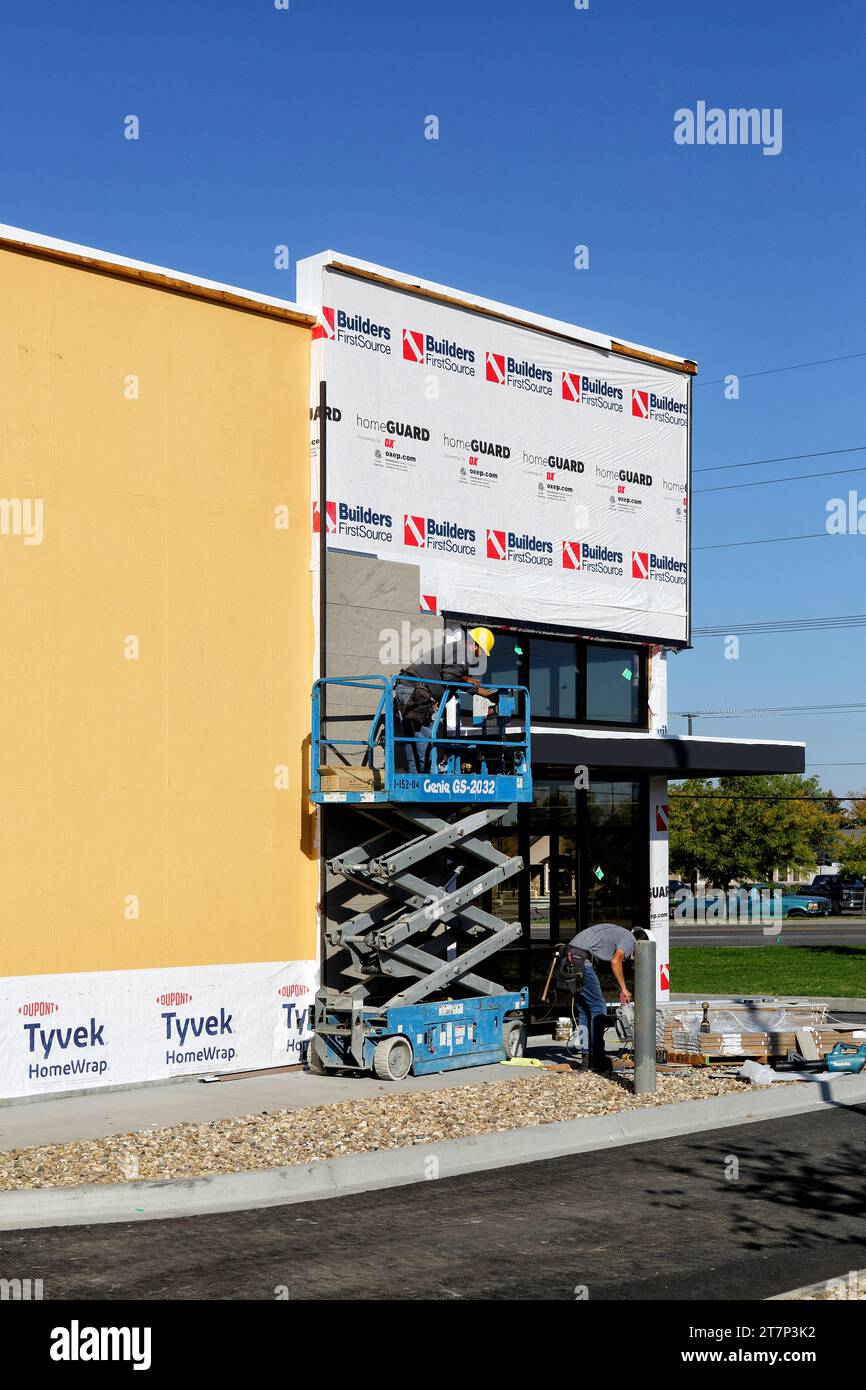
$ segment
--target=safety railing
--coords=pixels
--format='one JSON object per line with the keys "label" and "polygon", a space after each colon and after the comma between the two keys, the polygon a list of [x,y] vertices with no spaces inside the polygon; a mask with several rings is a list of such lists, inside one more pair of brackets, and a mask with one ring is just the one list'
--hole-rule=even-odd
{"label": "safety railing", "polygon": [[[326,677],[314,683],[312,698],[311,791],[312,801],[466,801],[495,802],[532,801],[529,692],[524,686],[484,685],[492,697],[480,696],[470,683],[400,676]],[[433,695],[429,722],[416,727],[403,716],[413,687],[424,687]],[[344,693],[357,692],[360,709],[350,708]]]}

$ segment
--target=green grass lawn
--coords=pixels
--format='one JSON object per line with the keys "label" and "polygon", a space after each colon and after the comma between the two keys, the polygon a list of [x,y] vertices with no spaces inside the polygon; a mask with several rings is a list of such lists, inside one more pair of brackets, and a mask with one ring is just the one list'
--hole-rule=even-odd
{"label": "green grass lawn", "polygon": [[785,995],[803,994],[846,997],[866,997],[866,946],[841,945],[738,947],[671,947],[671,987],[674,992],[687,994],[754,993]]}

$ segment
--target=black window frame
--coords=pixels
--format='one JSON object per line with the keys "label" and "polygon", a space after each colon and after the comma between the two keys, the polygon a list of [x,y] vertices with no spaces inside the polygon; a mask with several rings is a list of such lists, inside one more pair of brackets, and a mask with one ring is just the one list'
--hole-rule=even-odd
{"label": "black window frame", "polygon": [[[543,632],[532,633],[493,628],[495,635],[514,639],[523,649],[523,653],[518,659],[518,681],[528,689],[532,640],[560,643],[573,646],[576,666],[576,717],[572,719],[560,716],[539,715],[535,710],[531,712],[532,723],[541,726],[555,726],[567,724],[571,726],[598,729],[647,731],[649,727],[648,690],[648,652],[647,647],[622,640],[603,641]],[[587,719],[587,676],[588,670],[587,651],[592,648],[620,648],[638,656],[638,718],[634,721],[593,720]]]}
{"label": "black window frame", "polygon": [[[550,817],[551,857],[548,887],[550,922],[548,938],[532,936],[531,888],[531,848],[535,805],[522,804],[517,807],[517,851],[523,858],[524,866],[518,877],[518,909],[523,933],[501,954],[513,956],[518,962],[521,982],[530,986],[529,1024],[531,1029],[549,1027],[551,1003],[542,1004],[532,988],[534,975],[533,956],[548,964],[555,944],[569,939],[588,925],[587,870],[589,863],[589,790],[573,788],[573,781],[559,765],[535,765],[532,773],[539,783],[546,782],[568,788],[574,809],[575,867],[577,878],[576,923],[563,923],[560,914],[560,887],[553,877],[561,865],[556,811]],[[633,875],[632,927],[647,927],[650,886],[648,825],[650,786],[649,775],[640,771],[620,777],[609,769],[591,769],[590,785],[622,780],[637,783],[637,812],[631,840]],[[495,909],[489,890],[479,902],[487,912]],[[493,978],[497,978],[493,964]]]}

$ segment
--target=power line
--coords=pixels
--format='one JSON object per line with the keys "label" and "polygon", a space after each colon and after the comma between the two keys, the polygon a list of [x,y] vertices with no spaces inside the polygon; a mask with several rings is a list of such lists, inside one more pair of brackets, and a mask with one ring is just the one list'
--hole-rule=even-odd
{"label": "power line", "polygon": [[739,718],[753,716],[785,716],[806,713],[854,713],[866,710],[866,703],[860,702],[822,704],[816,702],[803,706],[730,708],[715,710],[701,710],[671,711],[670,716],[685,718],[709,717],[714,718]]}
{"label": "power line", "polygon": [[724,789],[712,788],[709,793],[688,794],[679,792],[675,787],[672,791],[672,799],[683,800],[688,799],[705,800],[707,796],[713,796],[718,799],[773,802],[787,801],[802,802],[812,801],[825,802],[838,802],[862,800],[864,793],[860,792],[847,795],[840,795],[830,792],[824,795],[809,794],[799,795],[774,795],[764,796],[735,793],[728,793]]}
{"label": "power line", "polygon": [[817,451],[787,456],[781,456],[726,465],[705,466],[701,468],[693,469],[693,473],[698,473],[706,471],[721,471],[758,466],[771,463],[785,461],[796,461],[809,458],[837,455],[866,450],[866,445],[837,449]]}
{"label": "power line", "polygon": [[843,615],[825,618],[809,617],[790,619],[767,620],[743,623],[695,627],[692,631],[692,636],[726,636],[732,634],[750,635],[825,630],[833,630],[866,626],[866,614],[861,615]]}
{"label": "power line", "polygon": [[[776,803],[778,801],[860,801],[863,795],[862,791],[851,792],[850,796],[837,796],[833,791],[824,796],[746,796],[740,792],[727,792],[715,787],[709,792],[684,792],[671,787],[671,801],[706,801],[707,796],[713,796],[719,801],[763,801]],[[853,826],[853,830],[859,827]]]}
{"label": "power line", "polygon": [[844,474],[866,472],[866,467],[853,467],[841,469],[823,471],[810,474],[798,475],[787,475],[777,479],[763,480],[757,480],[751,482],[694,489],[692,494],[724,490],[734,490],[772,485],[780,483],[818,478],[827,478]]}
{"label": "power line", "polygon": [[[831,364],[866,356],[866,352],[858,352],[851,354],[808,362],[747,373],[732,373],[738,380],[742,380],[817,366]],[[711,384],[726,384],[728,377],[696,382],[696,386],[707,386]]]}
{"label": "power line", "polygon": [[806,539],[828,538],[832,535],[834,539],[838,538],[837,534],[824,531],[819,533],[807,533],[789,536],[762,538],[757,539],[699,546],[692,547],[693,551],[723,548],[729,548],[795,541]]}

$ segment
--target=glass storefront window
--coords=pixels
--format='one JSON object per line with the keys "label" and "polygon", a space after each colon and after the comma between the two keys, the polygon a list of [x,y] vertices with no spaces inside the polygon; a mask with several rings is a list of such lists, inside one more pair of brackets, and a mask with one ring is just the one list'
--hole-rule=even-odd
{"label": "glass storefront window", "polygon": [[484,837],[504,853],[521,855],[525,866],[520,876],[507,881],[484,896],[481,906],[508,921],[522,921],[523,939],[492,957],[482,972],[514,989],[531,981],[531,1012],[535,1021],[561,1011],[562,999],[552,999],[543,1007],[539,998],[555,946],[596,922],[607,921],[630,927],[645,925],[647,840],[640,780],[592,780],[588,790],[576,790],[571,778],[535,775],[533,803],[512,810],[501,825],[491,826]]}
{"label": "glass storefront window", "polygon": [[529,682],[532,716],[540,718],[555,718],[573,721],[577,718],[577,676],[576,647],[574,642],[537,639],[533,638],[530,645],[529,666]]}
{"label": "glass storefront window", "polygon": [[484,674],[490,684],[508,685],[525,684],[530,690],[533,719],[639,727],[647,721],[644,656],[639,648],[608,644],[595,640],[532,636],[514,632],[496,632],[494,649],[487,661]]}
{"label": "glass storefront window", "polygon": [[531,939],[545,941],[550,939],[551,927],[551,888],[552,824],[551,795],[557,785],[535,780],[533,787],[533,804],[527,808],[529,824],[529,843],[527,860],[529,879],[529,934]]}
{"label": "glass storefront window", "polygon": [[640,660],[637,652],[627,648],[588,644],[586,650],[586,718],[590,721],[637,724],[640,718]]}
{"label": "glass storefront window", "polygon": [[[521,876],[517,873],[488,891],[486,909],[507,923],[519,920],[520,914],[519,902],[520,880]],[[511,806],[504,817],[493,825],[485,837],[494,848],[509,857],[515,857],[519,854],[518,839],[518,808],[516,804]]]}
{"label": "glass storefront window", "polygon": [[639,898],[639,867],[641,859],[639,782],[593,782],[587,795],[586,856],[586,925],[604,921],[626,926],[641,925],[634,920]]}
{"label": "glass storefront window", "polygon": [[521,684],[520,665],[520,658],[523,652],[523,647],[518,637],[507,633],[500,633],[495,636],[494,648],[487,661],[483,676],[479,670],[472,673],[492,685],[502,685],[511,686]]}

